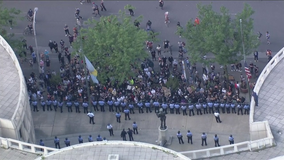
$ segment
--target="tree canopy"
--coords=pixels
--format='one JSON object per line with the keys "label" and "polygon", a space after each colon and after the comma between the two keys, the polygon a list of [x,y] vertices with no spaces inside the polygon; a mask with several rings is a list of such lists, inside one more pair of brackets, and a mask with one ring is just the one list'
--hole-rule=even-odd
{"label": "tree canopy", "polygon": [[[16,24],[17,19],[19,19],[20,10],[13,8],[8,9],[10,8],[3,7],[3,5],[1,1],[0,2],[0,33],[2,37],[6,40],[13,49],[20,49],[21,43],[21,41],[15,38],[14,39],[14,34],[9,33],[10,27],[11,27],[15,26]],[[9,22],[9,21],[12,22],[12,26],[11,25]]]}
{"label": "tree canopy", "polygon": [[[85,56],[91,61],[98,72],[98,81],[103,82],[108,78],[117,80],[121,83],[125,80],[134,75],[137,68],[140,68],[141,61],[142,61],[149,56],[145,50],[145,42],[149,37],[147,32],[134,26],[131,16],[126,15],[125,12],[120,11],[118,16],[113,15],[104,17],[101,17],[99,21],[92,19],[88,20],[86,23],[87,28],[82,28],[79,33],[77,40],[73,45],[76,50],[80,48]],[[140,17],[136,20],[140,21],[143,17]]]}
{"label": "tree canopy", "polygon": [[[256,49],[259,44],[256,33],[254,33],[253,28],[253,18],[251,18],[254,12],[251,7],[247,4],[244,5],[242,12],[235,15],[231,15],[228,9],[224,7],[221,7],[219,12],[214,11],[211,5],[204,5],[198,4],[197,6],[199,10],[198,16],[200,23],[195,25],[193,19],[190,20],[182,32],[179,29],[177,33],[181,32],[183,37],[187,40],[187,44],[188,53],[190,57],[192,62],[200,62],[205,64],[212,63],[217,63],[221,65],[226,65],[238,62],[243,59],[244,55],[249,55]],[[242,19],[243,41],[244,43],[245,53],[243,53],[242,42],[241,26],[240,19]],[[213,58],[208,58],[204,59],[203,56],[213,54]]]}

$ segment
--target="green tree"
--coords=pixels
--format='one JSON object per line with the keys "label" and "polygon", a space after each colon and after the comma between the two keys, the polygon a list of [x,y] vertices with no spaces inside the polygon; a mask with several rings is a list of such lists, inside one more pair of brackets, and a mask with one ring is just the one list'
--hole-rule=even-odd
{"label": "green tree", "polygon": [[0,0],[0,32],[1,36],[5,39],[14,50],[19,51],[21,50],[21,41],[14,36],[14,34],[10,33],[9,32],[11,26],[11,28],[14,27],[16,24],[17,20],[21,18],[19,15],[21,13],[20,10],[13,8],[5,8]]}
{"label": "green tree", "polygon": [[[234,17],[230,14],[228,9],[224,7],[221,7],[219,12],[214,11],[211,5],[204,5],[198,4],[199,13],[198,17],[200,21],[200,24],[195,26],[194,24],[194,20],[192,19],[188,22],[185,29],[181,31],[182,28],[178,28],[177,34],[182,32],[182,36],[188,41],[186,46],[189,52],[188,53],[190,57],[192,62],[200,62],[206,65],[210,63],[217,63],[224,66],[227,75],[227,65],[238,62],[244,58],[244,55],[249,55],[257,48],[259,44],[256,33],[253,32],[253,20],[251,17],[254,12],[251,7],[247,4],[244,5],[244,9]],[[243,39],[245,53],[243,52],[240,19],[242,19]],[[213,55],[213,58],[204,58],[204,55]]]}
{"label": "green tree", "polygon": [[[101,17],[99,21],[93,19],[86,22],[87,28],[82,28],[79,34],[80,36],[74,44],[74,48],[77,50],[81,50],[87,58],[91,61],[98,72],[98,81],[103,82],[107,79],[105,78],[115,79],[122,83],[126,79],[127,79],[135,74],[136,70],[135,68],[139,68],[142,60],[143,60],[149,56],[145,50],[145,42],[149,37],[147,34],[147,32],[134,26],[131,16],[126,15],[125,12],[120,11],[118,16],[113,15],[104,17]],[[140,16],[135,20],[141,21],[142,17]]]}

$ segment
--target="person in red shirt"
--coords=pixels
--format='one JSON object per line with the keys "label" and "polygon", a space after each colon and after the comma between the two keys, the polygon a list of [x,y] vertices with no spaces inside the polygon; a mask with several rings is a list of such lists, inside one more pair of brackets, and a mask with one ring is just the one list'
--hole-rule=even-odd
{"label": "person in red shirt", "polygon": [[194,22],[194,26],[201,24],[200,23],[199,19],[197,18],[199,17],[196,17]]}

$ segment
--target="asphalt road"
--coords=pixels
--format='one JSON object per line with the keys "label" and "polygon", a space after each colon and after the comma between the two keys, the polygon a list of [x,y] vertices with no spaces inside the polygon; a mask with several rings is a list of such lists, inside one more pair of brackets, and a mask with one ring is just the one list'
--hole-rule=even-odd
{"label": "asphalt road", "polygon": [[[157,128],[159,120],[153,113],[146,115],[144,114],[132,116],[132,120],[118,124],[115,121],[113,113],[102,113],[98,112],[95,117],[96,125],[89,125],[87,116],[83,114],[67,113],[65,108],[64,113],[44,112],[33,113],[34,122],[37,139],[42,138],[46,141],[46,146],[53,146],[52,137],[56,135],[60,136],[61,140],[67,135],[73,139],[72,144],[76,143],[77,135],[81,133],[85,137],[92,133],[94,138],[98,134],[105,136],[109,139],[121,139],[118,135],[122,128],[126,128],[131,127],[132,121],[137,121],[140,127],[141,135],[133,137],[136,140],[150,143],[154,143],[157,138]],[[200,2],[172,1],[167,1],[163,11],[157,7],[157,2],[149,1],[145,2],[141,1],[124,1],[120,2],[116,1],[106,1],[105,5],[108,11],[100,13],[103,15],[117,14],[126,4],[130,4],[136,7],[135,16],[143,15],[144,19],[140,26],[144,27],[149,18],[153,23],[151,28],[160,33],[159,37],[162,41],[167,38],[172,42],[174,54],[177,53],[177,42],[181,39],[175,34],[176,28],[176,24],[179,20],[183,26],[188,19],[197,17],[197,11],[196,4]],[[2,3],[8,7],[15,7],[23,11],[23,17],[29,8],[39,7],[36,26],[39,51],[47,49],[49,39],[59,42],[62,38],[66,43],[68,40],[64,35],[63,26],[67,23],[71,28],[75,23],[74,12],[76,7],[81,8],[81,14],[84,19],[91,17],[92,10],[89,4],[80,5],[77,1],[75,2],[62,1],[56,2],[39,1],[11,2],[6,1]],[[226,144],[228,135],[233,133],[236,143],[248,140],[248,116],[242,116],[222,114],[221,117],[223,123],[219,125],[214,120],[213,115],[204,115],[197,117],[186,117],[179,115],[169,115],[168,120],[168,126],[170,126],[169,134],[175,137],[177,130],[181,130],[183,134],[189,129],[196,135],[194,141],[198,141],[195,146],[188,145],[184,146],[178,145],[176,138],[169,147],[178,151],[198,149],[202,149],[199,142],[201,132],[206,132],[211,138],[215,133],[220,134],[221,145]],[[275,53],[282,47],[282,31],[284,26],[283,7],[284,2],[262,2],[247,2],[252,6],[256,13],[253,17],[255,20],[255,32],[260,31],[264,34],[268,30],[271,34],[271,45],[267,45],[264,36],[261,40],[261,44],[258,50],[262,52],[269,48]],[[215,9],[222,5],[228,7],[233,15],[242,10],[243,2],[227,2],[211,2]],[[23,20],[11,31],[21,36],[23,30],[28,23],[26,20]],[[108,123],[114,124],[115,133],[115,137],[107,137],[106,124]],[[25,62],[21,64],[26,76],[32,71],[36,71],[37,67],[31,67]],[[171,24],[167,28],[164,23],[164,12],[169,10],[171,19]],[[267,62],[265,54],[259,54],[260,60],[257,64],[261,70]],[[51,59],[52,70],[58,70],[57,56],[53,52]],[[34,46],[34,36],[27,36],[28,44]],[[230,72],[238,81],[240,73],[234,72]],[[252,61],[252,56],[248,56],[248,61]],[[210,2],[202,2],[207,5]],[[211,144],[206,147],[214,147]],[[277,22],[274,20],[277,16]]]}

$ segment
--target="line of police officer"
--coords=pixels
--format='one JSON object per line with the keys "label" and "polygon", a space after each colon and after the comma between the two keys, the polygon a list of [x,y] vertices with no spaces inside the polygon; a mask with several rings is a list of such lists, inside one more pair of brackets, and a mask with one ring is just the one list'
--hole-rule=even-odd
{"label": "line of police officer", "polygon": [[[40,104],[44,112],[47,106],[47,111],[51,111],[54,109],[56,112],[58,107],[59,107],[62,114],[64,105],[68,108],[68,112],[72,112],[73,105],[75,108],[76,113],[80,113],[80,108],[82,105],[84,113],[88,113],[89,110],[93,110],[89,108],[92,107],[94,111],[98,111],[105,112],[105,107],[108,106],[110,112],[123,112],[129,116],[129,112],[130,113],[134,114],[135,107],[138,107],[138,113],[144,113],[144,108],[146,109],[146,113],[151,112],[154,107],[155,113],[159,112],[159,109],[162,108],[167,114],[169,108],[169,113],[173,114],[175,113],[180,115],[182,110],[183,115],[187,115],[187,109],[189,112],[189,116],[194,116],[196,111],[196,115],[209,114],[213,114],[216,109],[220,113],[228,113],[241,114],[241,115],[245,114],[249,114],[249,105],[244,103],[220,103],[216,102],[200,103],[193,104],[193,103],[188,104],[186,103],[160,103],[157,101],[151,102],[153,103],[148,102],[144,102],[140,101],[136,103],[129,103],[122,101],[117,101],[109,100],[106,102],[102,100],[98,101],[92,101],[90,105],[86,102],[71,101],[69,100],[65,102],[61,101],[53,100],[41,100]],[[33,112],[38,111],[38,103],[36,100],[31,102],[31,104],[33,107]],[[244,109],[244,114],[243,112]]]}

